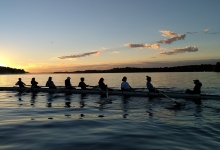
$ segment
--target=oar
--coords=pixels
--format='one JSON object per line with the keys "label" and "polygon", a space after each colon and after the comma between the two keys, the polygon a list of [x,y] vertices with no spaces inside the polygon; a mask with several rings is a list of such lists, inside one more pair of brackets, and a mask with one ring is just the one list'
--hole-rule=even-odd
{"label": "oar", "polygon": [[56,97],[58,92],[59,92],[67,88],[61,88],[57,90],[56,90],[53,96],[54,97]]}
{"label": "oar", "polygon": [[22,95],[30,89],[32,88],[28,88],[22,92],[21,95]]}
{"label": "oar", "polygon": [[157,90],[159,93],[171,100],[172,100],[172,102],[176,104],[176,107],[180,107],[181,105],[181,104],[177,102],[173,99],[168,96],[162,92],[158,90]]}
{"label": "oar", "polygon": [[106,86],[106,100],[103,101],[106,103],[111,103],[113,102],[109,99],[108,92],[108,86]]}
{"label": "oar", "polygon": [[21,93],[21,95],[22,95],[30,89],[33,88],[33,87],[29,88],[28,88]]}
{"label": "oar", "polygon": [[[149,88],[134,88],[132,89],[139,90],[144,90]],[[159,89],[172,89],[170,88],[156,88]]]}
{"label": "oar", "polygon": [[141,92],[145,90],[146,89],[148,88],[133,88],[133,92],[135,90],[141,90]]}
{"label": "oar", "polygon": [[57,90],[54,94],[55,96],[52,97],[56,97],[57,93],[65,89],[68,89],[69,87],[73,87],[75,86],[71,86],[65,87],[64,85],[64,88],[61,88]]}
{"label": "oar", "polygon": [[95,85],[97,86],[88,86],[93,88],[91,89],[99,89],[99,85]]}

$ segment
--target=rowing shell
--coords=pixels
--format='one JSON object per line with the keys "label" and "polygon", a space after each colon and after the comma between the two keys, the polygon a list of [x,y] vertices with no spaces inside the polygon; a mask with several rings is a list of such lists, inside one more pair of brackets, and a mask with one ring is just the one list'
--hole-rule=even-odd
{"label": "rowing shell", "polygon": [[[209,99],[220,99],[220,95],[214,95],[198,94],[194,94],[176,93],[171,92],[159,93],[155,92],[137,91],[127,91],[115,90],[113,91],[108,91],[108,95],[117,95],[134,96],[153,97],[164,97],[164,94],[170,97],[175,98],[190,98]],[[60,93],[79,94],[102,94],[102,95],[106,94],[106,91],[90,89],[85,90],[77,89],[64,89],[60,90],[58,89],[40,88],[29,88],[28,92],[39,92],[56,93]],[[0,91],[14,91],[23,92],[28,89],[27,88],[11,87],[0,87]]]}

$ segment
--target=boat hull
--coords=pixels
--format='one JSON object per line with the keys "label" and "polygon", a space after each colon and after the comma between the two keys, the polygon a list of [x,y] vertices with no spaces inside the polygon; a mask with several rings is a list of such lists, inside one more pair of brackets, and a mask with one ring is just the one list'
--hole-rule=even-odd
{"label": "boat hull", "polygon": [[[108,95],[117,95],[132,96],[151,97],[164,97],[164,94],[172,98],[186,98],[190,99],[194,98],[201,99],[220,99],[220,95],[213,95],[197,94],[193,94],[177,93],[167,92],[162,94],[162,93],[155,92],[137,91],[127,91],[115,90],[113,91],[108,91]],[[63,88],[59,89],[39,88],[28,88],[10,87],[0,87],[0,91],[8,91],[27,92],[40,92],[55,93],[59,93],[78,94],[98,94],[102,95],[106,94],[106,91],[90,89],[86,90],[76,89],[67,89]]]}

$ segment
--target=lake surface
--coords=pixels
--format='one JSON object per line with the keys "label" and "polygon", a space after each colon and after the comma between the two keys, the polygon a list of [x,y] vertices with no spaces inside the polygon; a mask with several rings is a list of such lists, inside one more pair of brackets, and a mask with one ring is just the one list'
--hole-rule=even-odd
{"label": "lake surface", "polygon": [[[0,91],[0,149],[9,150],[19,149],[26,150],[35,150],[44,149],[48,150],[63,149],[147,149],[153,150],[164,149],[178,149],[176,150],[200,149],[204,150],[211,149],[218,149],[220,145],[220,100],[211,99],[207,100],[180,99],[174,99],[182,104],[182,108],[174,108],[171,100],[165,97],[149,99],[148,97],[138,97],[108,96],[112,103],[106,103],[106,96],[86,94],[88,95],[72,94],[73,95],[57,94],[56,98],[51,99],[51,95],[46,93],[40,93],[34,94],[30,93],[26,93],[20,96],[17,92],[10,92]],[[194,86],[193,79],[199,79],[202,83],[202,93],[212,94],[216,94],[220,95],[220,73],[210,72],[191,72],[189,73],[131,73],[99,74],[36,74],[14,75],[0,75],[0,86],[14,86],[20,76],[23,82],[30,85],[31,78],[34,77],[38,81],[40,85],[44,86],[49,76],[53,77],[54,83],[58,86],[63,86],[66,78],[70,75],[72,85],[78,85],[80,77],[84,77],[86,84],[93,85],[97,85],[99,78],[103,77],[108,86],[116,89],[120,87],[122,77],[127,76],[129,84],[134,88],[145,87],[146,83],[146,75],[152,76],[152,83],[155,87],[166,88],[171,88],[163,90],[183,92],[188,88],[192,90]]]}

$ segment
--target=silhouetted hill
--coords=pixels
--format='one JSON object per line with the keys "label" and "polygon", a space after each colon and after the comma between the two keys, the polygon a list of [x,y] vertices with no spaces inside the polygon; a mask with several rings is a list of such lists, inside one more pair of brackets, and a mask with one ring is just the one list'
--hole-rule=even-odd
{"label": "silhouetted hill", "polygon": [[56,73],[122,73],[139,72],[212,72],[214,71],[219,72],[220,70],[220,63],[218,62],[217,61],[216,65],[207,64],[195,65],[179,66],[171,67],[167,67],[149,68],[139,68],[131,67],[119,68],[115,68],[107,70],[87,70],[83,71],[65,72],[53,72]]}
{"label": "silhouetted hill", "polygon": [[29,73],[27,72],[26,72],[22,69],[11,68],[9,67],[4,67],[0,66],[0,74],[20,74]]}

